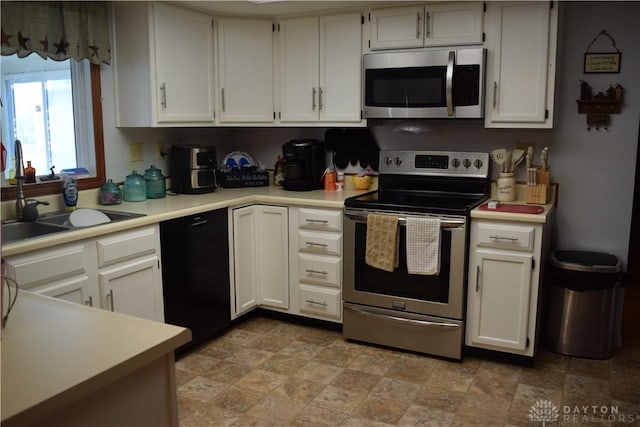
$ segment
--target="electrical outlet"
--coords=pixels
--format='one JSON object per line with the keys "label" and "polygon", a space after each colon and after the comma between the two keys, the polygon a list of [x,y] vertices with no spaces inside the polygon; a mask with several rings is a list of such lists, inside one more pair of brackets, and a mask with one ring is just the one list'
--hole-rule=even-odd
{"label": "electrical outlet", "polygon": [[135,144],[130,144],[129,149],[129,160],[130,162],[134,162],[143,161],[143,147],[142,143],[133,143]]}
{"label": "electrical outlet", "polygon": [[157,159],[160,160],[164,159],[167,154],[168,156],[168,144],[164,143],[158,143],[157,146]]}

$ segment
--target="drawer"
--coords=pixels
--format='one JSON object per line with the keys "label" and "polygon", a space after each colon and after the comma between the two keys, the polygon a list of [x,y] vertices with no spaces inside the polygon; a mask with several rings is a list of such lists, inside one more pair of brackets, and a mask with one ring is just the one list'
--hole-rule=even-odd
{"label": "drawer", "polygon": [[535,226],[523,225],[506,225],[484,224],[478,224],[477,246],[482,247],[489,247],[505,249],[529,251],[533,251],[535,230]]}
{"label": "drawer", "polygon": [[331,233],[303,230],[299,230],[298,248],[300,251],[320,254],[341,256],[342,251],[342,236],[338,233]]}
{"label": "drawer", "polygon": [[156,242],[157,236],[156,231],[156,227],[147,227],[140,229],[116,234],[97,239],[96,241],[98,256],[98,267],[102,267],[127,260],[156,252]]}
{"label": "drawer", "polygon": [[342,271],[341,262],[341,258],[337,257],[316,255],[314,254],[299,253],[298,258],[298,277],[300,281],[341,288],[341,277]]}
{"label": "drawer", "polygon": [[306,313],[339,319],[341,318],[341,292],[339,289],[318,287],[310,285],[300,284],[300,299],[299,303],[301,312]]}
{"label": "drawer", "polygon": [[300,228],[330,231],[342,231],[342,210],[323,210],[317,209],[299,208],[299,224]]}

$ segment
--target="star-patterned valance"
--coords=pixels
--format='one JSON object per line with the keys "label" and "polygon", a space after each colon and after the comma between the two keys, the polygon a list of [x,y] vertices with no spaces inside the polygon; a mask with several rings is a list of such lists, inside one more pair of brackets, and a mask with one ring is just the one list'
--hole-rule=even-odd
{"label": "star-patterned valance", "polygon": [[11,55],[16,53],[20,57],[25,57],[34,52],[46,59],[63,60],[70,58],[78,60],[86,59],[95,64],[105,63],[109,65],[111,58],[111,48],[108,15],[108,3],[100,1],[60,1],[56,2],[22,1],[2,1],[0,5],[1,23],[1,55]]}

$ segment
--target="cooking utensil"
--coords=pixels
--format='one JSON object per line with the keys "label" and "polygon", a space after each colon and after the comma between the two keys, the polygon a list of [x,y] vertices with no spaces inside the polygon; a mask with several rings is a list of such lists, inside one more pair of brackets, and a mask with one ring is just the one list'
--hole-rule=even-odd
{"label": "cooking utensil", "polygon": [[521,163],[524,158],[525,154],[525,151],[521,149],[514,149],[513,151],[513,155],[511,165],[511,172],[515,171],[516,166],[517,166]]}
{"label": "cooking utensil", "polygon": [[512,151],[510,150],[505,150],[505,157],[503,167],[503,171],[504,173],[508,173],[512,172],[510,168],[511,168],[512,156]]}
{"label": "cooking utensil", "polygon": [[548,147],[544,147],[541,153],[541,164],[542,170],[548,170],[549,166],[548,159]]}
{"label": "cooking utensil", "polygon": [[505,158],[506,149],[502,148],[500,149],[496,149],[491,152],[492,159],[500,166],[500,170],[502,173],[504,164]]}

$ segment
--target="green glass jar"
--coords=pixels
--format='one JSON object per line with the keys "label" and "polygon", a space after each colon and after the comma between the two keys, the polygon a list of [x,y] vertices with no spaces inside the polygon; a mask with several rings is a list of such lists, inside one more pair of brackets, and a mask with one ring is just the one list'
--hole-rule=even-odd
{"label": "green glass jar", "polygon": [[146,195],[148,199],[153,199],[164,198],[166,195],[166,189],[165,178],[160,169],[156,168],[153,164],[150,168],[145,170],[144,178],[146,182]]}
{"label": "green glass jar", "polygon": [[134,170],[131,174],[126,177],[124,187],[124,200],[132,202],[141,201],[146,201],[146,183],[143,177]]}
{"label": "green glass jar", "polygon": [[100,188],[99,199],[99,203],[102,205],[117,205],[122,203],[122,193],[119,186],[112,181],[112,179],[108,179],[108,181]]}

